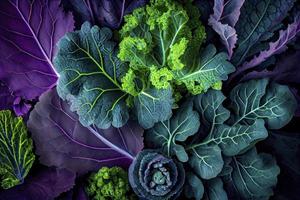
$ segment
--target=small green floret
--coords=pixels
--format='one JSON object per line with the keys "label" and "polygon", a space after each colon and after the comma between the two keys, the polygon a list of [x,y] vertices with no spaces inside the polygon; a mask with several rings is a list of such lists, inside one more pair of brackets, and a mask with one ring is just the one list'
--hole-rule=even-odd
{"label": "small green floret", "polygon": [[135,199],[132,192],[131,194],[130,192],[130,188],[128,180],[128,176],[126,171],[119,167],[114,167],[110,168],[106,167],[102,167],[97,173],[94,173],[89,177],[88,182],[88,186],[86,187],[86,191],[91,200],[131,200]]}

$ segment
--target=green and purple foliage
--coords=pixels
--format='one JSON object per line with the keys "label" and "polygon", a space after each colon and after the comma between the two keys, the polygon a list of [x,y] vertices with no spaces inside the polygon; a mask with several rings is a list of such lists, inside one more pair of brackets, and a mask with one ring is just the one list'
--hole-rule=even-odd
{"label": "green and purple foliage", "polygon": [[53,199],[97,200],[124,199],[158,200],[179,199],[213,200],[250,199],[284,199],[295,200],[299,199],[300,173],[299,151],[300,81],[299,58],[300,6],[296,0],[0,0],[0,199],[28,200]]}

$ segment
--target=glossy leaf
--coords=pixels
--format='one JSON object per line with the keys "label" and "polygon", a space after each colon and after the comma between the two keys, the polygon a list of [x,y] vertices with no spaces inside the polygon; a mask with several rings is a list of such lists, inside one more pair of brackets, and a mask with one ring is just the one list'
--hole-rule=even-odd
{"label": "glossy leaf", "polygon": [[67,32],[72,31],[74,22],[71,14],[63,12],[59,5],[61,0],[37,0],[33,1],[25,0],[6,0],[0,2],[0,63],[0,79],[9,87],[16,97],[20,97],[26,100],[30,100],[34,99],[55,85],[57,78],[52,62],[57,50],[56,44],[61,37]]}
{"label": "glossy leaf", "polygon": [[139,126],[132,122],[130,122],[120,129],[112,128],[103,130],[91,127],[87,128],[81,125],[76,114],[71,112],[68,104],[58,97],[55,88],[42,96],[31,113],[28,123],[28,127],[31,133],[36,146],[36,152],[40,157],[39,159],[42,164],[49,166],[55,166],[61,168],[65,168],[81,174],[91,171],[97,170],[103,166],[117,166],[128,167],[134,157],[143,147],[143,140],[142,135],[143,131]]}
{"label": "glossy leaf", "polygon": [[28,137],[27,133],[27,129],[21,117],[17,117],[17,118],[12,115],[11,111],[7,110],[2,110],[4,111],[0,111],[0,165],[1,185],[5,190],[19,184],[23,183],[24,180],[32,166],[35,159],[35,155],[33,153],[33,147],[32,140]]}

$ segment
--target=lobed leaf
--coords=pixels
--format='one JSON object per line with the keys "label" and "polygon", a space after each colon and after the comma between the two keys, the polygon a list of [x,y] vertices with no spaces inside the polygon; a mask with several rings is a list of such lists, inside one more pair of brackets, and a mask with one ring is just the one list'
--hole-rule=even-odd
{"label": "lobed leaf", "polygon": [[258,119],[264,119],[267,126],[271,129],[278,129],[286,125],[291,119],[295,111],[296,107],[296,101],[293,95],[287,86],[280,85],[272,82],[270,84],[268,79],[261,79],[257,80],[252,80],[245,83],[240,84],[233,89],[230,94],[231,107],[235,116],[232,117],[234,124],[241,123],[252,122]]}

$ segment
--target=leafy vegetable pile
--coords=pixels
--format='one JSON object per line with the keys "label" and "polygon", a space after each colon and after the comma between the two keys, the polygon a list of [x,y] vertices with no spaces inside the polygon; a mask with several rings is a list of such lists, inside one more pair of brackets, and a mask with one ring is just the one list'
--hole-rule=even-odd
{"label": "leafy vegetable pile", "polygon": [[294,0],[124,0],[117,1],[97,0],[1,0],[0,8],[0,199],[73,199],[82,200],[143,199],[147,200],[190,199],[299,199],[300,178],[299,149],[300,143],[298,123],[300,114],[299,103],[300,70],[297,66],[300,56],[300,45],[298,37],[300,30],[300,4]]}

